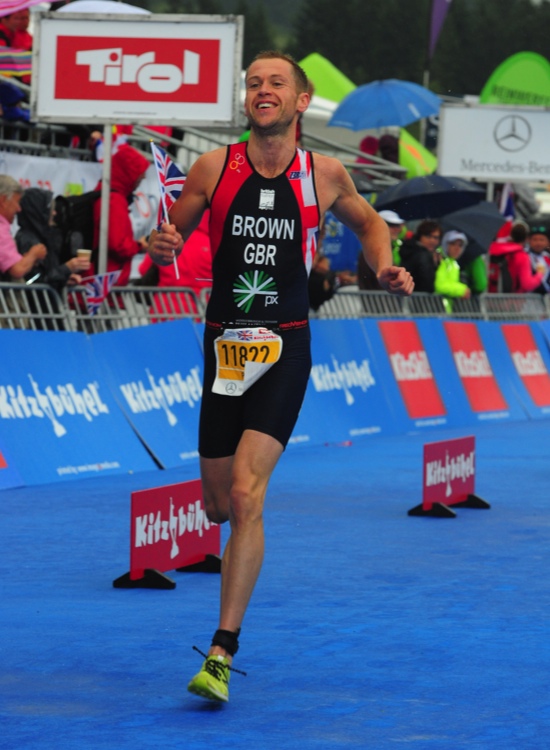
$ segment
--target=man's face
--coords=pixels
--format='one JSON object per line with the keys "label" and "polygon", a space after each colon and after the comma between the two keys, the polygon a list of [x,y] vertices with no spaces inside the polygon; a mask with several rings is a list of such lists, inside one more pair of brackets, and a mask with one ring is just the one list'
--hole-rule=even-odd
{"label": "man's face", "polygon": [[403,224],[388,224],[390,235],[391,240],[393,241],[399,238],[400,235],[403,228]]}
{"label": "man's face", "polygon": [[0,196],[0,213],[11,225],[17,213],[21,212],[20,202],[22,195],[21,193],[15,193],[10,197],[4,196]]}
{"label": "man's face", "polygon": [[291,64],[285,60],[276,58],[256,60],[249,68],[246,81],[245,113],[253,128],[264,133],[275,135],[286,132],[298,113],[306,110],[309,103],[309,95],[305,93],[298,94]]}
{"label": "man's face", "polygon": [[544,234],[538,233],[529,235],[529,246],[532,251],[536,253],[540,253],[548,249],[549,245],[548,237]]}
{"label": "man's face", "polygon": [[12,25],[15,30],[25,30],[28,28],[30,20],[30,11],[27,9],[15,12],[11,15]]}
{"label": "man's face", "polygon": [[457,239],[448,243],[447,248],[447,255],[451,258],[458,259],[462,253],[464,248],[464,243],[461,239]]}
{"label": "man's face", "polygon": [[441,234],[438,230],[434,230],[432,233],[419,236],[418,242],[432,252],[436,251],[441,241]]}

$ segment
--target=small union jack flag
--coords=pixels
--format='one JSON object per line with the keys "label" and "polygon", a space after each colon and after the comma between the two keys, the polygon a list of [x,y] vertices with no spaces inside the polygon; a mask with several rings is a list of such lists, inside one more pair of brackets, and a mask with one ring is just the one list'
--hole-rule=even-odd
{"label": "small union jack flag", "polygon": [[241,340],[245,341],[249,341],[253,339],[253,333],[252,331],[247,329],[243,329],[238,331],[238,338]]}
{"label": "small union jack flag", "polygon": [[160,190],[161,202],[159,209],[158,224],[163,221],[168,222],[168,211],[179,196],[183,188],[186,178],[186,176],[163,149],[151,142],[151,149],[153,154]]}
{"label": "small union jack flag", "polygon": [[84,292],[89,316],[95,315],[108,295],[112,287],[119,278],[121,271],[117,270],[112,272],[97,275],[83,279]]}

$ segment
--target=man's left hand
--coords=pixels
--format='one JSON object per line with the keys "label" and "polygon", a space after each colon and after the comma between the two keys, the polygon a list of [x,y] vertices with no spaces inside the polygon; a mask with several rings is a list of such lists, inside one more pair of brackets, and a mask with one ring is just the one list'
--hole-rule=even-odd
{"label": "man's left hand", "polygon": [[377,277],[380,286],[387,292],[404,296],[410,295],[414,289],[414,282],[412,276],[405,268],[396,266],[390,266],[381,270]]}

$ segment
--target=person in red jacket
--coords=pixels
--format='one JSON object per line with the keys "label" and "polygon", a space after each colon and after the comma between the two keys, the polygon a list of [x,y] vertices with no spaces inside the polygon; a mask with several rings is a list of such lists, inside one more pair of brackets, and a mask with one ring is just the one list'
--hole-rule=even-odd
{"label": "person in red jacket", "polygon": [[[129,214],[129,207],[132,201],[133,193],[143,178],[150,165],[149,161],[138,151],[129,145],[122,145],[113,156],[111,168],[111,186],[109,210],[109,216],[107,266],[107,272],[121,270],[116,286],[125,286],[129,281],[133,256],[147,249],[147,243],[145,236],[135,241],[132,225]],[[101,210],[101,198],[96,201],[93,209],[94,221],[94,247],[98,247]],[[102,189],[100,181],[95,189]]]}
{"label": "person in red jacket", "polygon": [[[184,287],[192,289],[198,297],[202,289],[212,287],[212,257],[209,233],[209,223],[210,211],[206,210],[199,224],[186,241],[184,251],[177,257],[178,277],[173,264],[167,266],[155,265],[150,255],[147,254],[138,269],[142,277],[150,271],[151,267],[155,266],[158,272],[158,287]],[[155,295],[153,302],[154,309],[160,313],[168,311],[180,311],[198,313],[193,302],[190,310],[188,306],[186,296],[171,293]]]}

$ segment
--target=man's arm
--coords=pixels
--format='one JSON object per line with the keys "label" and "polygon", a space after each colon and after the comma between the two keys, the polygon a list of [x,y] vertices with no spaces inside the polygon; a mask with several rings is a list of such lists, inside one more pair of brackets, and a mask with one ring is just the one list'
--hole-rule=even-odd
{"label": "man's arm", "polygon": [[337,159],[316,155],[315,160],[319,197],[323,213],[329,209],[347,226],[355,233],[361,244],[363,254],[368,265],[374,271],[381,287],[390,292],[405,295],[410,294],[415,286],[411,276],[404,268],[394,266],[389,231],[385,222],[365,199],[359,195],[351,178],[341,163]]}
{"label": "man's arm", "polygon": [[31,271],[37,262],[45,257],[47,253],[46,246],[40,243],[32,246],[25,254],[21,256],[19,260],[8,269],[8,274],[14,279],[18,280],[22,278]]}

